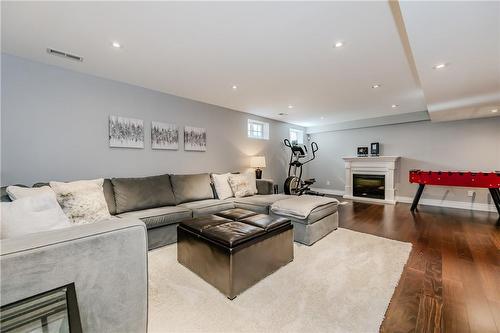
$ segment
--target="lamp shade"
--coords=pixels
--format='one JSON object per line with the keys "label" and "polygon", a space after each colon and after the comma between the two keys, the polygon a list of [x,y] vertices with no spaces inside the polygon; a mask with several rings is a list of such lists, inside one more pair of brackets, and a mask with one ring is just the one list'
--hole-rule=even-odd
{"label": "lamp shade", "polygon": [[252,156],[250,162],[250,166],[253,168],[262,168],[266,167],[266,165],[265,156]]}

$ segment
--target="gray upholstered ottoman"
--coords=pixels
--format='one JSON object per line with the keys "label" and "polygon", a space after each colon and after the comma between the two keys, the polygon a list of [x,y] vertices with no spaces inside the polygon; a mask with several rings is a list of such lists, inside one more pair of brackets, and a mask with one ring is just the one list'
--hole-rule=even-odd
{"label": "gray upholstered ottoman", "polygon": [[[288,213],[284,213],[282,209],[277,208],[280,204],[283,208],[283,199],[272,205],[270,215],[274,217],[285,217],[290,219],[294,227],[294,241],[307,245],[311,245],[338,228],[338,201],[335,199],[329,199],[321,197],[309,198],[312,196],[292,196],[288,199],[284,199],[290,202],[289,203],[291,208]],[[297,216],[300,214],[293,214],[293,206],[300,206],[300,201],[308,200],[318,201],[316,207],[306,216]]]}

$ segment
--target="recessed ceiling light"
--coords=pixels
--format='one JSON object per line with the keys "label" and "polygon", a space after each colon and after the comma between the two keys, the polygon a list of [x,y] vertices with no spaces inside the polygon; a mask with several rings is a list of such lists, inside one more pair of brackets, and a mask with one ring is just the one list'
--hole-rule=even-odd
{"label": "recessed ceiling light", "polygon": [[121,44],[119,42],[115,41],[113,41],[112,44],[113,47],[116,48],[121,48]]}
{"label": "recessed ceiling light", "polygon": [[288,109],[292,109],[293,107],[293,105],[288,105]]}
{"label": "recessed ceiling light", "polygon": [[335,48],[339,48],[343,46],[344,45],[342,41],[337,41],[335,44]]}
{"label": "recessed ceiling light", "polygon": [[381,84],[375,84],[371,86],[373,89],[380,88],[381,86]]}
{"label": "recessed ceiling light", "polygon": [[394,104],[393,103],[391,107],[394,108],[396,108],[400,105]]}
{"label": "recessed ceiling light", "polygon": [[493,113],[497,113],[498,111],[498,109],[492,109],[491,112]]}
{"label": "recessed ceiling light", "polygon": [[284,116],[289,115],[287,113],[281,112],[277,115]]}
{"label": "recessed ceiling light", "polygon": [[239,88],[235,85],[233,85],[232,88],[233,90],[237,90]]}
{"label": "recessed ceiling light", "polygon": [[325,119],[324,116],[321,116],[320,119],[323,120]]}
{"label": "recessed ceiling light", "polygon": [[436,65],[432,67],[437,70],[439,69],[442,69],[448,66],[448,64],[444,63],[439,63],[441,64],[436,64]]}

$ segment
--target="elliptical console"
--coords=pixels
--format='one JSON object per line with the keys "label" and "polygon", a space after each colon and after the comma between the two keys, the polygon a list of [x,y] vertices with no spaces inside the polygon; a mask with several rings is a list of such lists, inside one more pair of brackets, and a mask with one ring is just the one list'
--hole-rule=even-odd
{"label": "elliptical console", "polygon": [[302,166],[315,159],[316,153],[319,149],[316,142],[312,142],[310,146],[311,147],[312,157],[305,161],[301,162],[300,159],[306,158],[308,154],[307,146],[303,144],[292,144],[288,139],[284,139],[285,146],[291,148],[291,155],[289,165],[288,176],[284,184],[284,193],[290,195],[300,195],[304,194],[319,195],[323,195],[310,190],[310,186],[315,182],[314,178],[309,179],[302,181]]}

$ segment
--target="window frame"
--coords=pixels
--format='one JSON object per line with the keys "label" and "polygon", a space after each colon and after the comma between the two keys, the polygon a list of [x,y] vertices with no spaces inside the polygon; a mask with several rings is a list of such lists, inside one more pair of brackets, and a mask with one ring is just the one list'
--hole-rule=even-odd
{"label": "window frame", "polygon": [[[297,134],[297,138],[296,142],[298,144],[304,144],[304,131],[300,129],[294,128],[289,128],[289,139],[291,143],[294,143],[295,140],[292,140],[292,133],[293,133]],[[300,141],[298,138],[299,138],[298,134],[301,134],[300,135]]]}
{"label": "window frame", "polygon": [[[269,140],[269,123],[249,118],[247,121],[247,137],[253,139],[265,140]],[[261,130],[258,130],[252,129],[252,126],[259,126]]]}

